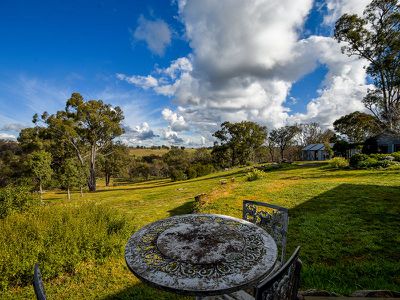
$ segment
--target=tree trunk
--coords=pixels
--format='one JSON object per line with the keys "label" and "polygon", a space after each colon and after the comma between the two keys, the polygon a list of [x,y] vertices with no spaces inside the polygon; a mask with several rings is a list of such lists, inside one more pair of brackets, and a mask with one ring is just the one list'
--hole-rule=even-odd
{"label": "tree trunk", "polygon": [[83,197],[83,188],[81,185],[80,190],[80,196]]}
{"label": "tree trunk", "polygon": [[95,145],[92,145],[91,151],[90,162],[90,169],[88,181],[88,185],[89,191],[96,191],[96,183],[95,164],[95,160],[96,152]]}
{"label": "tree trunk", "polygon": [[109,186],[111,177],[111,174],[107,173],[105,175],[105,181],[107,188]]}
{"label": "tree trunk", "polygon": [[39,185],[39,187],[40,199],[43,204],[43,193],[42,184],[40,180]]}
{"label": "tree trunk", "polygon": [[281,149],[281,163],[284,159],[284,149]]}
{"label": "tree trunk", "polygon": [[67,190],[68,200],[72,199],[71,198],[70,193],[70,189],[68,185]]}

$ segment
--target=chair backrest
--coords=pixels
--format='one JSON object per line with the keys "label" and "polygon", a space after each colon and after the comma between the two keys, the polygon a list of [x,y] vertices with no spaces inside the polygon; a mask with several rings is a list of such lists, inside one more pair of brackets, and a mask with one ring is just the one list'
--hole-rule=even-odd
{"label": "chair backrest", "polygon": [[257,201],[243,200],[243,219],[258,225],[264,229],[273,237],[277,244],[278,248],[281,252],[279,260],[281,265],[285,260],[287,235],[289,219],[288,216],[288,209],[279,206]]}
{"label": "chair backrest", "polygon": [[255,290],[255,300],[296,300],[299,287],[300,280],[301,262],[299,256],[300,247],[297,247],[289,260],[275,273],[258,284]]}
{"label": "chair backrest", "polygon": [[40,271],[38,264],[35,264],[34,269],[34,277],[33,284],[35,293],[38,300],[46,300],[46,296],[42,279]]}

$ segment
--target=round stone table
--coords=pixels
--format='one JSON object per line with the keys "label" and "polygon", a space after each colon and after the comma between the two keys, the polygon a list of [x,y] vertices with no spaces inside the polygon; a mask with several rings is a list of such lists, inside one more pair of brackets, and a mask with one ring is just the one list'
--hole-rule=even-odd
{"label": "round stone table", "polygon": [[139,279],[156,287],[181,294],[200,296],[215,295],[229,293],[239,290],[254,284],[274,267],[277,259],[277,246],[272,237],[265,231],[252,223],[239,219],[222,215],[197,214],[170,217],[150,224],[142,228],[131,236],[125,248],[125,257],[128,267]]}

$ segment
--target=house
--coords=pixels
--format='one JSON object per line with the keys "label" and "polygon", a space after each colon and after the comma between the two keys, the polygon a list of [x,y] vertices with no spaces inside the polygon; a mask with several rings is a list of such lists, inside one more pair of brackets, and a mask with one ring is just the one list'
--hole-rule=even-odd
{"label": "house", "polygon": [[365,143],[363,150],[364,153],[390,153],[400,151],[400,133],[390,130],[386,130],[381,133],[373,137],[368,139]]}
{"label": "house", "polygon": [[[329,152],[326,148],[325,150],[325,145],[323,144],[311,144],[309,145],[308,145],[302,149],[302,159],[305,160],[311,160],[309,161],[316,160],[325,160],[330,159]],[[334,145],[335,144],[331,143],[330,145],[331,149]]]}

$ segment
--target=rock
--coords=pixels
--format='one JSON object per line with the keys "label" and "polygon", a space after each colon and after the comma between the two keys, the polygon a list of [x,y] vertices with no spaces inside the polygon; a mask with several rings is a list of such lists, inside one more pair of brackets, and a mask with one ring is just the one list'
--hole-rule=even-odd
{"label": "rock", "polygon": [[225,179],[221,180],[220,181],[221,186],[222,185],[226,185],[227,184],[227,180]]}

